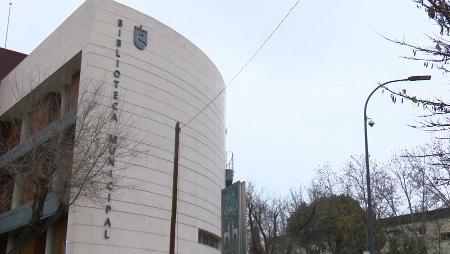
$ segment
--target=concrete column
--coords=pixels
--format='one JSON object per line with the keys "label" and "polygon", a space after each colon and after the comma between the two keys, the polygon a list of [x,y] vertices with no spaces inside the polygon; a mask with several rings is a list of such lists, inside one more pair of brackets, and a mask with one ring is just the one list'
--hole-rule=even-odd
{"label": "concrete column", "polygon": [[[60,100],[61,98],[60,105],[60,118],[62,118],[68,111],[69,91],[69,85],[64,83],[61,87],[60,94]],[[62,167],[57,169],[52,185],[52,191],[58,193],[56,194],[61,195],[63,191],[64,174],[64,170]]]}
{"label": "concrete column", "polygon": [[61,117],[65,116],[64,115],[68,110],[69,91],[69,85],[67,84],[63,84],[61,90],[60,95],[61,99],[60,116]]}
{"label": "concrete column", "polygon": [[23,114],[21,128],[21,133],[20,142],[22,142],[28,137],[30,133],[31,123],[30,115],[27,112]]}
{"label": "concrete column", "polygon": [[45,254],[54,254],[55,252],[56,234],[56,226],[57,225],[53,224],[48,227],[46,235],[46,239]]}
{"label": "concrete column", "polygon": [[11,209],[17,208],[17,207],[21,205],[21,201],[23,196],[23,191],[21,186],[17,183],[19,180],[19,176],[15,176],[14,179],[14,187],[12,197],[11,205]]}
{"label": "concrete column", "polygon": [[[22,187],[18,183],[20,180],[18,175],[17,174],[14,178],[14,186],[12,196],[11,210],[21,205],[21,201],[23,196],[23,192]],[[22,120],[20,141],[23,142],[28,136],[31,123],[29,115],[25,112]]]}
{"label": "concrete column", "polygon": [[8,235],[7,244],[6,253],[8,253],[13,249],[15,248],[16,244],[16,236],[15,234],[10,232]]}

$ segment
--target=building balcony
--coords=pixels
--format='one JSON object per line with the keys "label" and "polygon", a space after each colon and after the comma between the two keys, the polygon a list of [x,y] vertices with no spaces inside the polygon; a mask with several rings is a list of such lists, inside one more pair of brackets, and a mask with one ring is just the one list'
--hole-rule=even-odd
{"label": "building balcony", "polygon": [[[14,147],[4,154],[0,156],[0,176],[2,170],[15,161],[24,157],[34,149],[39,146],[44,144],[57,134],[75,124],[76,122],[76,109],[68,112],[61,118],[53,122],[43,129]],[[9,186],[10,191],[6,191],[0,194],[2,202],[0,212],[0,234],[19,228],[27,224],[31,218],[31,203],[24,200],[25,204],[18,206],[11,210],[12,192],[12,188],[14,184],[14,177],[10,177],[10,180],[3,183],[7,188]],[[55,193],[50,193],[45,200],[43,219],[54,214],[57,208],[58,203]],[[3,176],[8,178],[8,172]]]}
{"label": "building balcony", "polygon": [[68,112],[61,118],[48,125],[47,127],[41,130],[34,135],[16,146],[6,153],[0,156],[0,169],[8,165],[12,162],[28,153],[35,147],[43,144],[50,140],[51,137],[76,123],[76,109]]}
{"label": "building balcony", "polygon": [[[0,234],[1,234],[17,229],[26,225],[31,219],[32,213],[31,202],[20,206],[1,214],[0,215]],[[55,193],[49,193],[46,198],[46,200],[44,204],[43,215],[41,219],[47,218],[53,215],[57,211],[58,207],[58,199]]]}

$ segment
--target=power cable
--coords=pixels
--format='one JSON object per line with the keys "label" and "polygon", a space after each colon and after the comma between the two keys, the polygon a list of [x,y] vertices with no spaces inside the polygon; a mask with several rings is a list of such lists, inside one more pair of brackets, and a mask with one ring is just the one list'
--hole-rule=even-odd
{"label": "power cable", "polygon": [[271,38],[281,25],[287,18],[291,13],[297,6],[301,0],[297,0],[294,4],[269,35],[263,42],[256,50],[253,54],[241,68],[233,77],[223,89],[215,96],[193,117],[185,124],[184,124],[180,122],[183,126],[182,127],[188,126],[193,120],[197,117],[215,101],[233,82],[244,70],[252,61],[262,49],[265,45]]}

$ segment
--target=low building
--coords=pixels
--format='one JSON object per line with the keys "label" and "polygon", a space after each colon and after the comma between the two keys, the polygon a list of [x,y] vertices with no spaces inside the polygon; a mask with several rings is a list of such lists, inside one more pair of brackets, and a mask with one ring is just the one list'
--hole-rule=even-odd
{"label": "low building", "polygon": [[[97,96],[103,96],[105,104],[97,103],[108,110],[107,116],[114,128],[126,127],[128,141],[136,145],[131,150],[139,155],[120,159],[112,147],[114,134],[102,133],[111,145],[104,156],[105,174],[112,179],[99,183],[100,189],[90,191],[97,197],[95,201],[83,198],[70,205],[67,212],[45,230],[37,234],[23,249],[23,253],[69,254],[86,253],[110,254],[119,253],[169,253],[173,190],[175,126],[177,121],[181,124],[179,164],[175,242],[176,253],[220,253],[221,239],[221,191],[225,186],[225,100],[222,94],[202,114],[196,115],[225,87],[221,75],[210,59],[197,47],[183,36],[155,19],[119,3],[109,0],[87,0],[50,35],[28,55],[0,48],[0,254],[6,253],[17,245],[21,231],[31,218],[30,206],[36,195],[31,195],[18,184],[17,177],[4,170],[10,163],[26,159],[34,149],[49,144],[57,131],[73,135],[80,129],[81,108],[86,106],[83,96],[94,92],[94,84],[101,84],[102,90]],[[58,208],[53,191],[51,187],[43,208],[42,219],[50,218]],[[81,163],[77,151],[62,158],[73,164]],[[74,171],[70,166],[58,170],[57,178]],[[120,183],[113,190],[114,179],[120,179]],[[33,172],[32,166],[23,170]]]}
{"label": "low building", "polygon": [[395,245],[399,248],[403,248],[403,246],[410,246],[417,249],[422,247],[427,250],[427,253],[450,253],[450,208],[443,208],[430,211],[411,214],[407,214],[383,219],[382,222],[388,236],[386,246],[383,248],[382,253],[389,253],[389,250]]}

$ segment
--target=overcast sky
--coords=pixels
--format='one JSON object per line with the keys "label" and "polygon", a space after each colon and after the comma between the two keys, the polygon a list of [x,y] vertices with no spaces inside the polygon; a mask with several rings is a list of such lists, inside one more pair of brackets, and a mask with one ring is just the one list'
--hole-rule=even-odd
{"label": "overcast sky", "polygon": [[[392,88],[405,89],[419,95],[448,98],[448,78],[438,71],[424,68],[423,63],[405,60],[398,56],[409,56],[411,51],[386,41],[378,34],[426,45],[425,33],[432,34],[439,31],[435,24],[429,20],[423,10],[418,10],[412,0],[349,0],[345,1],[327,0],[305,0],[300,3],[256,58],[227,90],[227,150],[232,151],[235,157],[235,175],[238,180],[251,181],[274,192],[285,193],[290,189],[310,182],[318,165],[328,162],[338,168],[352,155],[359,155],[364,153],[363,124],[363,108],[365,99],[377,83],[412,75],[431,74],[433,80],[419,83],[395,83]],[[208,55],[218,67],[227,84],[297,0],[232,0],[222,1],[204,0],[180,1],[121,0],[120,2],[130,6],[164,23],[188,38]],[[392,104],[388,95],[379,93],[373,96],[368,108],[368,113],[376,122],[375,127],[369,129],[369,148],[372,156],[380,162],[389,159],[392,152],[424,143],[430,137],[425,133],[407,126],[417,120],[416,115],[422,113],[416,106],[409,104]],[[75,10],[84,1],[78,0],[15,0],[13,4],[7,48],[28,54]],[[4,46],[9,0],[0,0],[0,43]]]}

